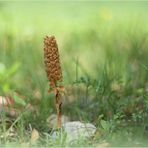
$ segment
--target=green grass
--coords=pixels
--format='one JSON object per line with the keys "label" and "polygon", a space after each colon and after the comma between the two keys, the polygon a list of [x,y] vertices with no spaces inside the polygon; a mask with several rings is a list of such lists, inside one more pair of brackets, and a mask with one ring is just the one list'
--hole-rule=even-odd
{"label": "green grass", "polygon": [[[8,147],[15,146],[26,146],[30,145],[30,141],[31,129],[36,128],[40,134],[40,138],[34,146],[91,146],[98,146],[102,143],[109,143],[110,146],[147,146],[148,126],[148,68],[148,25],[147,16],[148,2],[66,2],[61,2],[0,2],[0,92],[0,96],[10,96],[15,97],[16,93],[24,98],[24,102],[20,102],[20,98],[16,98],[16,103],[15,108],[22,111],[17,118],[12,119],[11,123],[6,121],[7,115],[1,110],[1,115],[0,134],[0,145]],[[50,35],[52,34],[56,36],[60,51],[61,57],[60,56],[63,72],[63,84],[68,92],[64,95],[63,113],[71,118],[71,120],[79,120],[85,122],[90,122],[97,126],[97,134],[91,139],[86,141],[80,140],[72,145],[65,143],[59,139],[55,140],[51,140],[50,135],[51,130],[46,122],[48,116],[56,112],[54,105],[53,95],[48,93],[48,83],[44,69],[43,50],[43,39],[45,35]],[[36,109],[33,113],[26,108],[29,102]],[[14,130],[14,136],[6,135],[12,126]]]}

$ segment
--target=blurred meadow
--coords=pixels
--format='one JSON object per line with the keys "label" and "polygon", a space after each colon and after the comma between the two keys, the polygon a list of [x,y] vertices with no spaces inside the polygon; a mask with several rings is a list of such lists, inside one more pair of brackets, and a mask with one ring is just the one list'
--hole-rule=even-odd
{"label": "blurred meadow", "polygon": [[67,146],[64,142],[58,141],[49,141],[47,134],[50,130],[46,121],[51,114],[56,113],[54,102],[53,95],[48,93],[49,85],[45,72],[43,46],[43,38],[47,35],[54,35],[58,43],[63,74],[63,82],[62,84],[65,88],[66,92],[63,98],[63,114],[66,115],[73,121],[91,122],[97,127],[97,131],[92,139],[85,141],[81,141],[68,146],[92,146],[99,147],[102,143],[106,143],[110,146],[148,146],[147,140],[148,136],[148,2],[123,2],[71,1],[73,2],[65,1],[42,1],[34,1],[30,2],[18,1],[10,2],[0,1],[0,96],[13,98],[15,103],[13,107],[16,111],[18,115],[13,118],[9,126],[15,128],[16,136],[11,136],[6,134],[10,129],[4,119],[7,118],[5,112],[0,104],[1,119],[0,122],[0,145],[10,146],[10,144],[26,144],[30,139],[30,127],[38,130],[41,136],[35,146]]}

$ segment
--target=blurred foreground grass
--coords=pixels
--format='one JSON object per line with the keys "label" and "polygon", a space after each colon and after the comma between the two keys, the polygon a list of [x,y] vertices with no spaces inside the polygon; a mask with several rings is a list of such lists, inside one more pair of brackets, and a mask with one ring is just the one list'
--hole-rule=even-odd
{"label": "blurred foreground grass", "polygon": [[[24,131],[29,124],[41,132],[48,132],[48,127],[45,122],[47,117],[54,112],[53,100],[52,95],[47,94],[48,88],[48,84],[44,70],[43,55],[43,39],[45,35],[55,35],[58,42],[61,55],[61,60],[64,80],[63,84],[67,91],[64,100],[63,113],[68,116],[73,120],[87,121],[95,124],[98,128],[98,132],[94,138],[88,142],[81,142],[76,144],[76,146],[93,145],[100,143],[105,140],[113,146],[119,145],[128,146],[146,146],[146,141],[148,134],[148,66],[148,22],[147,18],[148,2],[27,2],[0,2],[0,91],[0,95],[14,97],[14,92],[25,98],[26,104],[31,103],[33,107],[37,107],[37,112],[33,115],[29,113],[23,112],[20,119],[17,124],[18,139],[1,138],[1,144],[9,142],[28,141],[29,137]],[[41,138],[38,145],[61,145],[61,143],[52,143]],[[1,132],[5,132],[6,129],[2,125]]]}

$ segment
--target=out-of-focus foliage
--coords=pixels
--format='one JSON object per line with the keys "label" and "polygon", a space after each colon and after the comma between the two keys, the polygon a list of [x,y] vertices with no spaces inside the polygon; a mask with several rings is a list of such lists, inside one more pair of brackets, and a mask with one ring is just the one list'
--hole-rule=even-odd
{"label": "out-of-focus foliage", "polygon": [[0,90],[1,92],[7,94],[5,93],[9,93],[11,92],[15,89],[15,85],[12,84],[14,84],[14,80],[12,79],[16,79],[14,77],[19,67],[19,64],[17,63],[13,64],[11,67],[7,68],[6,67],[3,63],[0,63]]}

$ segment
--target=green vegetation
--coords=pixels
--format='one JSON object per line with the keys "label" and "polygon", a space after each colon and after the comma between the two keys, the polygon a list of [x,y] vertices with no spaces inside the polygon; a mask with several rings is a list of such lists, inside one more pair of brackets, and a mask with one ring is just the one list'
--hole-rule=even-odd
{"label": "green vegetation", "polygon": [[[25,147],[30,141],[31,129],[35,128],[39,131],[40,137],[35,146],[64,146],[68,145],[59,139],[51,141],[50,136],[50,130],[46,121],[50,114],[56,113],[52,95],[48,93],[48,82],[44,68],[43,49],[43,39],[45,35],[55,35],[59,46],[61,63],[63,72],[64,85],[67,92],[64,97],[63,110],[63,114],[68,116],[73,120],[93,123],[97,127],[97,131],[92,139],[85,141],[81,140],[71,146],[98,146],[102,143],[107,143],[111,146],[148,146],[147,140],[148,134],[148,39],[148,22],[147,18],[148,8],[148,2],[66,2],[0,2],[0,96],[11,96],[16,103],[15,108],[20,112],[17,118],[12,119],[10,126],[8,128],[5,112],[0,108],[1,115],[0,126],[0,145],[11,146],[20,144]],[[11,127],[15,129],[13,137],[7,134]],[[28,104],[31,104],[33,112],[28,109]]]}

